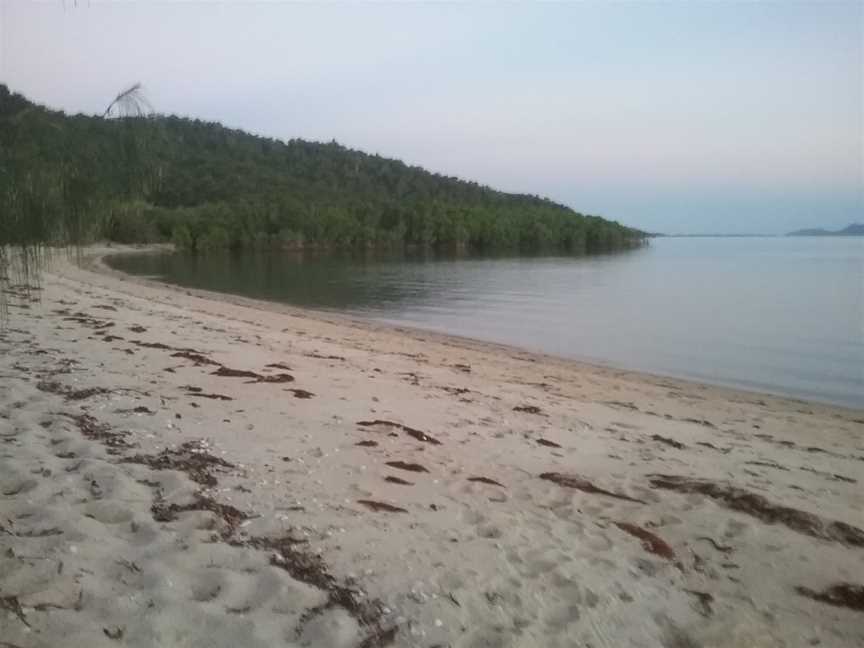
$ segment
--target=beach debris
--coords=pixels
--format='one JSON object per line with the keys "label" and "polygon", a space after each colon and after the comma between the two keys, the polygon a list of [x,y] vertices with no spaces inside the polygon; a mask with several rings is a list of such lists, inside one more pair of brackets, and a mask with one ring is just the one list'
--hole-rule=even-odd
{"label": "beach debris", "polygon": [[385,479],[385,481],[392,483],[403,485],[414,485],[413,483],[402,479],[398,477],[388,475]]}
{"label": "beach debris", "polygon": [[145,406],[137,406],[133,408],[123,409],[117,409],[113,412],[119,414],[132,413],[138,413],[143,414],[154,415],[157,413]]}
{"label": "beach debris", "polygon": [[253,383],[284,383],[294,381],[294,377],[286,373],[281,373],[274,375],[264,375],[251,371],[235,369],[220,365],[218,369],[210,374],[223,377],[251,378]]}
{"label": "beach debris", "polygon": [[692,423],[711,428],[716,429],[716,425],[709,421],[705,419],[701,419],[695,418],[689,417],[691,418],[685,418],[679,419],[683,422],[687,422]]}
{"label": "beach debris", "polygon": [[658,434],[653,434],[651,438],[656,441],[663,443],[677,449],[682,449],[686,448],[686,445],[682,443],[667,437],[664,437]]}
{"label": "beach debris", "polygon": [[103,628],[103,633],[110,639],[118,641],[122,639],[125,633],[125,627],[117,626],[113,628]]}
{"label": "beach debris", "polygon": [[45,392],[61,395],[67,400],[74,401],[87,399],[93,396],[110,393],[109,389],[98,387],[86,388],[77,390],[62,384],[57,381],[41,381],[36,384],[38,390]]}
{"label": "beach debris", "polygon": [[540,407],[532,405],[522,405],[513,407],[513,411],[531,414],[541,414],[542,411]]}
{"label": "beach debris", "polygon": [[539,438],[535,441],[540,445],[548,447],[557,448],[562,448],[562,446],[552,441],[548,440],[544,438]]}
{"label": "beach debris", "polygon": [[471,390],[467,388],[463,388],[448,386],[441,386],[440,389],[452,395],[462,395],[470,392]]}
{"label": "beach debris", "polygon": [[114,306],[106,304],[96,304],[91,307],[93,308],[110,311],[112,311],[116,312],[117,308]]}
{"label": "beach debris", "polygon": [[130,340],[131,343],[136,345],[140,347],[164,350],[180,351],[197,352],[192,349],[183,349],[175,347],[170,346],[163,343],[153,343],[145,342],[138,340]]}
{"label": "beach debris", "polygon": [[669,561],[675,561],[676,555],[671,546],[665,541],[654,533],[635,524],[623,521],[615,521],[614,523],[619,529],[640,540],[644,549],[650,553],[657,555]]}
{"label": "beach debris", "polygon": [[171,354],[170,357],[175,358],[181,358],[193,361],[196,366],[205,365],[218,365],[220,364],[202,354],[188,351],[178,351]]}
{"label": "beach debris", "polygon": [[700,445],[715,450],[724,454],[731,452],[731,448],[720,448],[716,446],[709,442],[700,441],[695,444]]}
{"label": "beach debris", "polygon": [[285,390],[293,393],[294,397],[300,399],[309,399],[315,396],[315,394],[306,390],[297,388],[293,388]]}
{"label": "beach debris", "polygon": [[257,379],[261,377],[258,373],[250,371],[233,369],[220,365],[216,371],[211,372],[212,375],[223,377],[231,377],[250,378]]}
{"label": "beach debris", "polygon": [[466,364],[461,364],[457,363],[450,366],[453,368],[464,373],[471,373],[472,369],[470,365]]}
{"label": "beach debris", "polygon": [[856,584],[846,583],[840,583],[829,586],[820,592],[801,586],[796,587],[796,591],[801,595],[826,604],[864,612],[864,586]]}
{"label": "beach debris", "polygon": [[46,529],[17,531],[15,535],[19,537],[36,538],[48,537],[63,534],[62,530],[56,527],[52,527]]}
{"label": "beach debris", "polygon": [[16,616],[23,624],[29,628],[30,625],[26,618],[17,596],[12,595],[0,597],[0,609],[10,612]]}
{"label": "beach debris", "polygon": [[373,447],[378,446],[378,442],[377,442],[373,440],[366,440],[358,442],[354,445],[364,447]]}
{"label": "beach debris", "polygon": [[347,359],[343,356],[331,355],[327,355],[321,354],[316,351],[304,353],[304,356],[317,359],[330,360],[340,361],[344,361]]}
{"label": "beach debris", "polygon": [[638,411],[638,407],[632,402],[627,402],[611,400],[612,401],[601,401],[602,404],[608,405],[614,407],[626,409],[636,411]]}
{"label": "beach debris", "polygon": [[108,328],[115,326],[115,322],[100,320],[92,317],[88,314],[79,311],[69,316],[63,318],[64,321],[72,321],[83,325],[92,329],[97,330]]}
{"label": "beach debris", "polygon": [[396,634],[398,630],[398,626],[395,625],[383,630],[376,630],[359,644],[358,648],[383,648],[392,644],[395,640]]}
{"label": "beach debris", "polygon": [[144,327],[140,325],[134,325],[128,328],[129,331],[136,333],[143,333],[147,331],[148,330]]}
{"label": "beach debris", "polygon": [[646,505],[645,501],[622,494],[606,490],[598,487],[588,480],[576,475],[571,475],[555,472],[547,472],[540,475],[541,479],[551,481],[561,486],[576,489],[591,494],[598,494]]}
{"label": "beach debris", "polygon": [[467,477],[468,481],[482,483],[497,486],[502,488],[506,488],[504,485],[493,479],[481,476],[476,477]]}
{"label": "beach debris", "polygon": [[715,482],[709,480],[672,475],[652,475],[648,477],[653,487],[685,493],[696,493],[711,498],[727,508],[747,514],[769,524],[781,524],[799,533],[851,546],[864,547],[864,530],[844,522],[826,520],[814,514],[773,503],[762,496],[724,482]]}
{"label": "beach debris", "polygon": [[824,477],[833,481],[840,481],[848,483],[857,483],[856,479],[845,476],[839,474],[826,472],[817,470],[811,467],[801,466],[799,470],[810,472]]}
{"label": "beach debris", "polygon": [[410,463],[402,461],[393,461],[385,462],[388,466],[399,469],[408,471],[417,472],[429,472],[425,467],[419,464],[415,463]]}
{"label": "beach debris", "polygon": [[190,440],[175,448],[167,448],[156,455],[145,455],[139,454],[121,459],[121,463],[143,464],[155,470],[174,470],[185,472],[191,480],[208,487],[214,487],[218,481],[211,471],[218,469],[231,468],[236,467],[220,457],[216,457],[207,451],[207,447],[199,440]]}
{"label": "beach debris", "polygon": [[262,383],[282,383],[293,382],[295,378],[291,375],[286,373],[280,373],[272,376],[266,375],[261,375],[253,382]]}
{"label": "beach debris", "polygon": [[291,367],[285,363],[278,362],[276,363],[270,363],[264,366],[266,367],[264,368],[280,369],[288,371],[292,371],[292,367]]}
{"label": "beach debris", "polygon": [[706,617],[711,616],[713,611],[711,605],[715,598],[709,593],[687,589],[683,589],[686,593],[692,596],[696,599],[694,607],[701,615]]}
{"label": "beach debris", "polygon": [[356,424],[361,427],[387,427],[399,429],[417,440],[434,445],[442,445],[440,441],[421,431],[402,424],[385,420],[377,419],[370,421],[360,421]]}
{"label": "beach debris", "polygon": [[744,463],[748,465],[753,465],[767,467],[771,468],[785,471],[789,471],[789,469],[775,462],[752,460],[754,461],[745,461]]}
{"label": "beach debris", "polygon": [[112,454],[120,454],[121,451],[135,447],[135,445],[126,440],[130,432],[125,431],[112,431],[108,425],[100,423],[93,417],[88,414],[79,414],[75,415],[64,413],[59,414],[65,416],[73,420],[82,435],[91,440],[96,440],[108,447],[107,453]]}
{"label": "beach debris", "polygon": [[178,513],[193,511],[208,511],[213,513],[226,524],[221,534],[224,540],[231,537],[236,529],[241,523],[249,518],[248,514],[230,505],[220,503],[211,498],[200,493],[196,493],[191,503],[181,505],[177,504],[166,504],[162,498],[157,496],[151,507],[151,512],[155,521],[160,522],[170,522],[176,520]]}
{"label": "beach debris", "polygon": [[340,584],[329,572],[323,560],[319,554],[297,548],[306,541],[289,536],[275,538],[263,537],[254,537],[242,542],[231,542],[231,544],[247,546],[272,552],[270,564],[286,571],[295,579],[324,591],[328,594],[326,602],[304,612],[296,629],[296,634],[300,636],[303,626],[310,620],[327,610],[337,606],[344,609],[371,633],[361,643],[359,648],[382,648],[391,644],[395,637],[397,627],[393,626],[385,628],[383,624],[384,607],[381,602],[368,597],[360,590]]}
{"label": "beach debris", "polygon": [[[187,395],[193,397],[212,399],[214,400],[229,401],[233,400],[233,398],[228,396],[216,393],[206,393],[199,389],[196,391],[187,391]],[[198,406],[196,404],[192,404],[193,408]]]}
{"label": "beach debris", "polygon": [[699,536],[694,539],[705,541],[709,543],[718,551],[722,553],[730,553],[735,549],[731,546],[719,544],[715,539],[708,536]]}
{"label": "beach debris", "polygon": [[409,512],[405,509],[382,502],[371,500],[362,499],[356,501],[375,512],[381,512],[379,511],[398,513],[405,513]]}

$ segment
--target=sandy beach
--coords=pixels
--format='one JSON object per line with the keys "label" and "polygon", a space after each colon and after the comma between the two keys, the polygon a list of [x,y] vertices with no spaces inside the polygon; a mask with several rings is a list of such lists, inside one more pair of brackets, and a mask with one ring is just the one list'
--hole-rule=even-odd
{"label": "sandy beach", "polygon": [[133,646],[512,647],[851,647],[864,645],[864,412],[583,364],[489,344],[123,277],[100,263],[107,249],[91,248],[81,267],[58,259],[33,291],[21,289],[0,336],[0,648]]}

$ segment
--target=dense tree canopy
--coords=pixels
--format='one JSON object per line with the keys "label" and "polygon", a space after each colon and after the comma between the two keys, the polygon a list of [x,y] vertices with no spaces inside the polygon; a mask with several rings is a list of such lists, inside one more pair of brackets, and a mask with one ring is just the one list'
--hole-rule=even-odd
{"label": "dense tree canopy", "polygon": [[583,215],[547,199],[507,193],[331,143],[315,143],[296,139],[285,142],[253,135],[217,124],[172,116],[109,118],[66,114],[35,105],[0,84],[0,245],[51,240],[84,240],[101,237],[120,242],[173,241],[182,248],[198,251],[217,248],[266,247],[450,246],[477,249],[554,249],[575,253],[623,248],[641,243],[644,234],[602,218]]}

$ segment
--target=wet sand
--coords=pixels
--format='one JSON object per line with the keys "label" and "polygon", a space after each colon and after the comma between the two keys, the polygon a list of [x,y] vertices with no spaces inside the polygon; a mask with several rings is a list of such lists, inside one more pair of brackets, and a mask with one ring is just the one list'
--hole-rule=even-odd
{"label": "wet sand", "polygon": [[82,268],[59,261],[35,291],[21,290],[0,339],[0,647],[12,646],[455,646],[860,646],[864,638],[864,412],[581,364],[494,345],[126,278],[101,266],[95,247]]}

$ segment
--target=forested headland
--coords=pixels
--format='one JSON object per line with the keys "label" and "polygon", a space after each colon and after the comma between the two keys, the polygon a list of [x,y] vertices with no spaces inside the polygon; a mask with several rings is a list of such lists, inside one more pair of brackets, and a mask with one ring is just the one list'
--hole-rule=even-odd
{"label": "forested headland", "polygon": [[0,83],[0,246],[104,240],[126,243],[173,242],[180,248],[200,252],[214,249],[395,246],[454,247],[476,250],[516,249],[529,251],[554,250],[573,254],[621,249],[642,243],[643,232],[534,196],[504,193],[476,183],[436,174],[400,161],[349,149],[336,143],[318,143],[295,139],[285,142],[193,119],[161,115],[110,117],[70,115],[35,104]]}

